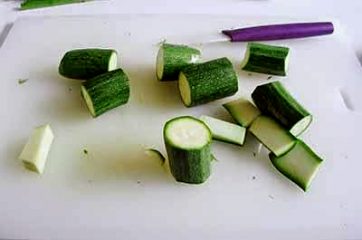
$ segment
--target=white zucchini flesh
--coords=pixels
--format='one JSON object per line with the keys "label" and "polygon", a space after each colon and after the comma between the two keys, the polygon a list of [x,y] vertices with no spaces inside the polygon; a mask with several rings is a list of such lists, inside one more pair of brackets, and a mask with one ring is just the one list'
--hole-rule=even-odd
{"label": "white zucchini flesh", "polygon": [[163,48],[160,48],[160,50],[158,52],[156,64],[156,71],[157,77],[158,79],[162,79],[163,75],[164,67],[164,52]]}
{"label": "white zucchini flesh", "polygon": [[92,116],[95,116],[96,115],[94,107],[92,100],[87,91],[85,87],[83,86],[81,86],[81,91],[84,98],[87,106]]}
{"label": "white zucchini flesh", "polygon": [[245,139],[246,133],[246,128],[240,126],[235,124],[211,117],[203,115],[200,118],[209,128],[211,130],[212,136],[214,139],[239,145],[243,145]]}
{"label": "white zucchini flesh", "polygon": [[190,105],[191,103],[191,91],[189,83],[184,74],[181,72],[179,76],[179,87],[181,96],[183,100],[186,105]]}
{"label": "white zucchini flesh", "polygon": [[175,121],[170,127],[171,130],[167,132],[168,138],[174,146],[179,146],[179,147],[188,149],[191,148],[200,148],[204,146],[210,139],[210,133],[206,127],[192,119],[182,119],[182,121]]}
{"label": "white zucchini flesh", "polygon": [[253,121],[249,129],[252,134],[266,147],[271,151],[274,155],[279,156],[289,151],[295,144],[296,140],[294,136],[273,119],[267,116],[261,115]]}
{"label": "white zucchini flesh", "polygon": [[114,51],[111,55],[108,65],[108,71],[112,71],[116,69],[117,69],[118,59],[117,53],[115,52]]}
{"label": "white zucchini flesh", "polygon": [[26,168],[41,174],[43,173],[47,159],[48,154],[50,150],[54,137],[54,135],[49,125],[40,126],[34,129],[31,135],[21,153],[18,159],[22,160]]}

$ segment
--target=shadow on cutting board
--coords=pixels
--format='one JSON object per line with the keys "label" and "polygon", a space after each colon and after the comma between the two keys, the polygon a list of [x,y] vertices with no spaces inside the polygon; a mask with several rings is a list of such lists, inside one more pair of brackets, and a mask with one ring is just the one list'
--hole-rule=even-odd
{"label": "shadow on cutting board", "polygon": [[0,33],[0,48],[1,48],[7,37],[14,24],[13,23],[9,23],[5,25],[3,29]]}

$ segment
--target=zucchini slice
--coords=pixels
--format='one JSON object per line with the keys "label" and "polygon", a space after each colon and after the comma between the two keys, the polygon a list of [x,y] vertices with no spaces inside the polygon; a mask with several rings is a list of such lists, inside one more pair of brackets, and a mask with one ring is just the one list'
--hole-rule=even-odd
{"label": "zucchini slice", "polygon": [[251,102],[244,98],[239,98],[239,99],[223,104],[223,106],[230,114],[237,123],[246,128],[250,126],[251,124],[261,113],[258,108],[251,103]]}
{"label": "zucchini slice", "polygon": [[59,72],[62,76],[75,79],[86,80],[90,79],[99,75],[116,69],[117,67],[117,51],[110,49],[78,49],[69,51],[64,55],[59,66]]}
{"label": "zucchini slice", "polygon": [[113,71],[105,73],[83,83],[81,87],[81,92],[84,99],[92,116],[96,117],[114,108],[127,103],[129,99],[130,95],[129,81],[127,76],[122,69],[118,69]]}
{"label": "zucchini slice", "polygon": [[23,161],[25,167],[30,170],[42,174],[44,171],[48,154],[50,150],[54,137],[53,133],[49,125],[45,125],[35,128],[33,131],[30,138],[28,140],[19,157],[19,159]]}
{"label": "zucchini slice", "polygon": [[246,134],[246,128],[240,126],[232,123],[227,122],[222,120],[207,116],[201,116],[200,119],[201,120],[208,126],[211,131],[213,139],[219,140],[225,142],[231,143],[242,146],[244,143],[245,138]]}
{"label": "zucchini slice", "polygon": [[238,91],[238,79],[231,62],[226,57],[203,63],[189,66],[185,68],[180,72],[178,86],[182,100],[185,106],[189,107],[202,104],[219,99],[233,95]]}
{"label": "zucchini slice", "polygon": [[247,44],[247,48],[244,59],[241,65],[241,68],[246,71],[253,72],[282,76],[286,76],[287,74],[289,54],[289,48],[269,45],[252,42]]}
{"label": "zucchini slice", "polygon": [[252,134],[267,148],[271,151],[274,155],[279,156],[287,152],[294,146],[296,141],[295,137],[286,130],[277,122],[274,119],[267,116],[261,115],[253,121],[249,129]]}
{"label": "zucchini slice", "polygon": [[312,181],[317,173],[320,166],[323,161],[320,157],[301,140],[297,140],[295,145],[290,151],[285,154],[278,157],[271,153],[269,156],[275,168],[305,191],[309,189]]}
{"label": "zucchini slice", "polygon": [[278,81],[269,83],[258,86],[253,92],[252,97],[256,105],[261,111],[264,114],[272,116],[295,136],[298,136],[306,130],[312,121],[312,115],[302,106],[297,102],[283,85]]}
{"label": "zucchini slice", "polygon": [[178,45],[163,43],[160,48],[158,52],[156,66],[156,72],[158,80],[163,81],[168,81],[177,80],[180,72],[183,68],[191,64],[197,63],[200,59],[201,52],[197,49],[182,45]]}
{"label": "zucchini slice", "polygon": [[177,181],[194,184],[201,184],[207,180],[211,171],[211,158],[212,160],[211,147],[212,135],[208,127],[201,121],[195,118],[188,116],[182,116],[170,120],[165,124],[163,132],[164,140],[168,156],[171,173]]}

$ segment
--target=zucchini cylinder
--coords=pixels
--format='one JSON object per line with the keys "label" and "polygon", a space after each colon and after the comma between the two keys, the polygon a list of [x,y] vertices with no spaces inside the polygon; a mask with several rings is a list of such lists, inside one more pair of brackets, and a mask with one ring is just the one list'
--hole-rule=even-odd
{"label": "zucchini cylinder", "polygon": [[158,52],[156,66],[156,72],[158,80],[163,81],[168,81],[177,80],[180,72],[183,68],[191,64],[199,62],[201,52],[197,49],[182,45],[178,45],[163,43]]}
{"label": "zucchini cylinder", "polygon": [[233,95],[238,91],[238,79],[231,62],[226,57],[203,63],[189,66],[185,68],[180,72],[178,84],[179,89],[182,100],[185,106],[189,107],[202,104],[219,99]]}
{"label": "zucchini cylinder", "polygon": [[289,48],[277,46],[268,45],[257,43],[252,42],[247,44],[247,48],[244,59],[241,65],[242,70],[267,74],[282,76],[286,76],[287,74],[289,53]]}
{"label": "zucchini cylinder", "polygon": [[130,93],[129,81],[127,76],[122,69],[118,69],[113,71],[100,75],[87,81],[82,84],[81,88],[81,92],[84,99],[92,116],[96,117],[110,110],[119,106],[127,103],[129,99]]}
{"label": "zucchini cylinder", "polygon": [[283,155],[278,157],[271,153],[269,156],[275,168],[279,171],[285,176],[306,192],[309,188],[312,181],[317,173],[320,166],[323,161],[320,157],[301,140],[297,140],[295,145],[290,151]]}
{"label": "zucchini cylinder", "polygon": [[99,75],[116,69],[117,67],[117,53],[115,50],[107,49],[78,49],[69,51],[64,55],[61,61],[59,68],[59,72],[62,76],[75,79],[86,80],[95,77]]}
{"label": "zucchini cylinder", "polygon": [[195,118],[188,116],[183,116],[169,120],[165,125],[163,131],[164,141],[166,148],[171,172],[176,181],[194,184],[200,184],[206,181],[210,175],[211,169],[210,163],[212,158],[211,149],[212,134],[207,126],[201,121]]}
{"label": "zucchini cylinder", "polygon": [[257,107],[265,114],[274,117],[275,119],[295,136],[298,136],[306,130],[312,121],[312,115],[298,103],[283,85],[278,81],[269,83],[258,86],[252,93],[252,98]]}

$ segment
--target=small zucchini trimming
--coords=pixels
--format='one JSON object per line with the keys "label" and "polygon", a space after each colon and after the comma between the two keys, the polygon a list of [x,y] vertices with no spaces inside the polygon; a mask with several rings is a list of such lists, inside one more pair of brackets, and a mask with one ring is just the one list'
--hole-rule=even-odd
{"label": "small zucchini trimming", "polygon": [[227,103],[223,104],[223,106],[230,114],[237,123],[246,128],[250,126],[251,124],[261,113],[257,107],[248,100],[244,98],[240,98]]}

